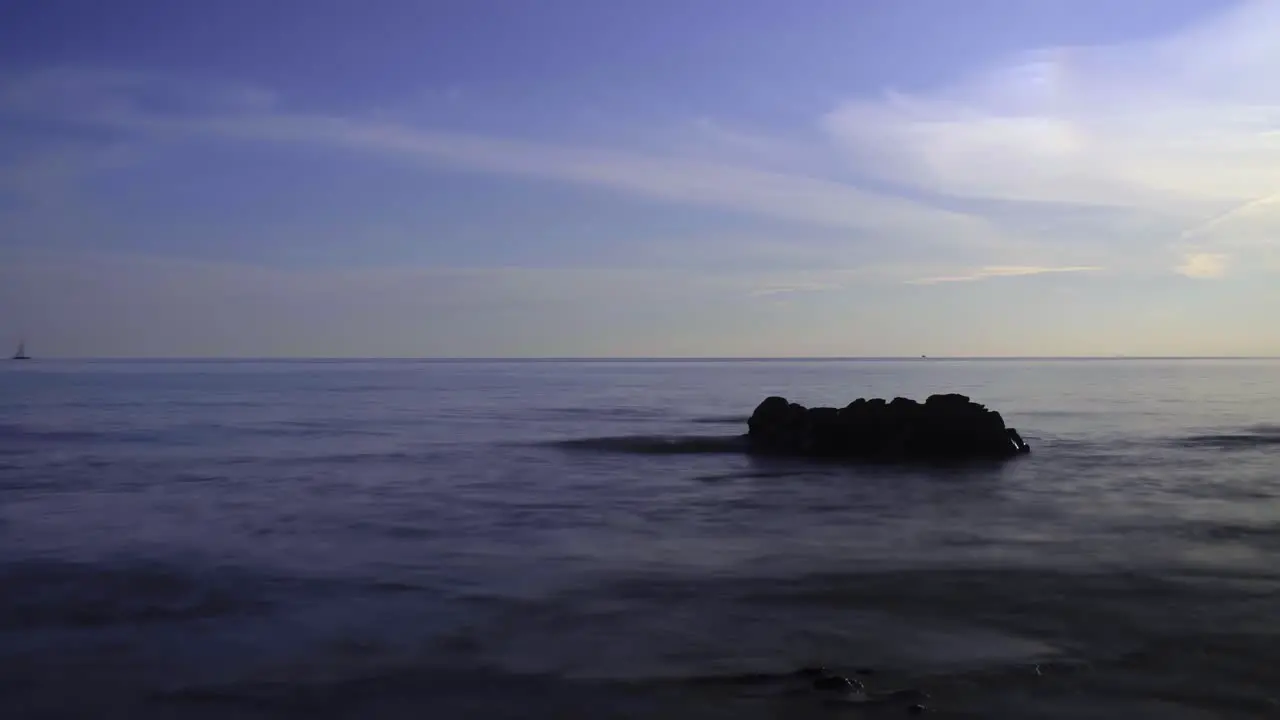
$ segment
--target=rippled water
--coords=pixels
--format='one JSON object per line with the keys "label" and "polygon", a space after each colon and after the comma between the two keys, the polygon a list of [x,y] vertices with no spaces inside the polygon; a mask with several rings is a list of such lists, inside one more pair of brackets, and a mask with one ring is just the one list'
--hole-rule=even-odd
{"label": "rippled water", "polygon": [[[832,705],[788,674],[814,663],[861,675],[871,690],[918,689],[939,717],[1276,717],[1280,712],[1280,569],[1280,361],[781,361],[777,362],[34,362],[0,367],[0,717],[879,717],[905,713],[910,702]],[[865,468],[745,457],[735,443],[753,406],[769,393],[810,404],[843,404],[859,396],[923,396],[940,391],[961,391],[996,409],[1034,446],[1032,454],[1004,464],[945,469]]]}

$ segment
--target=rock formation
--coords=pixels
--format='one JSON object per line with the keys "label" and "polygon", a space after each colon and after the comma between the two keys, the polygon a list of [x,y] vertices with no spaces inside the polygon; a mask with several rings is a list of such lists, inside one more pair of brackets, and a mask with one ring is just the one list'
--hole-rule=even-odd
{"label": "rock formation", "polygon": [[841,409],[826,407],[807,408],[777,396],[768,397],[757,407],[748,422],[748,448],[752,453],[829,458],[897,461],[1005,458],[1030,451],[1015,429],[1007,428],[1000,414],[959,394],[932,395],[923,403],[900,397],[888,402],[882,399],[859,399]]}

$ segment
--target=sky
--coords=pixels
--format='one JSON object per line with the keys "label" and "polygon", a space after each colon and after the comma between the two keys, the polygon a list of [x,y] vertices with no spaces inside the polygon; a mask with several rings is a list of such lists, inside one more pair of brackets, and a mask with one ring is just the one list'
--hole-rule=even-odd
{"label": "sky", "polygon": [[10,0],[0,5],[0,341],[24,339],[36,356],[141,357],[596,357],[1280,355],[1280,141],[1280,3],[1273,0],[608,0],[307,0],[184,2],[161,0]]}

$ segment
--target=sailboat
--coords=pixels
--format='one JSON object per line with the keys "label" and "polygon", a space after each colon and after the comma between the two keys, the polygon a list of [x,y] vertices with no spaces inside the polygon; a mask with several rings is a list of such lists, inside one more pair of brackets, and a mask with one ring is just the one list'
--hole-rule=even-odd
{"label": "sailboat", "polygon": [[15,360],[27,360],[31,359],[25,350],[25,342],[20,340],[16,351],[12,359]]}

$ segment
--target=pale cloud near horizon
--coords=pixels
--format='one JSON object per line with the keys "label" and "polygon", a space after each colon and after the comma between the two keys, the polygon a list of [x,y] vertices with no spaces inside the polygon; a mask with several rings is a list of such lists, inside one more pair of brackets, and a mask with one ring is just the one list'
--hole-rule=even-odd
{"label": "pale cloud near horizon", "polygon": [[[23,318],[22,326],[0,327],[0,331],[27,335],[43,356],[77,354],[76,348],[90,346],[95,357],[190,356],[208,357],[329,356],[336,354],[395,356],[531,356],[764,355],[856,353],[873,354],[880,337],[866,337],[854,343],[813,332],[813,325],[827,320],[787,305],[789,296],[806,290],[839,291],[857,274],[757,270],[711,273],[702,270],[577,268],[469,267],[441,268],[276,268],[243,263],[189,260],[114,252],[0,251],[0,307]],[[881,308],[888,299],[846,312],[847,319],[882,324],[890,321]]]}
{"label": "pale cloud near horizon", "polygon": [[954,282],[970,282],[997,278],[1020,277],[1058,273],[1080,273],[1101,271],[1101,267],[1091,266],[1043,267],[1025,266],[990,266],[976,269],[968,273],[959,275],[937,276],[908,280],[908,284],[924,285]]}
{"label": "pale cloud near horizon", "polygon": [[1221,253],[1192,253],[1185,256],[1183,263],[1176,268],[1177,272],[1187,277],[1203,279],[1216,279],[1224,277],[1227,272],[1227,265],[1228,259],[1226,255]]}
{"label": "pale cloud near horizon", "polygon": [[[1260,312],[1247,291],[1229,300],[1225,315],[1172,295],[1115,313],[1105,298],[1075,295],[1068,286],[1051,288],[1055,302],[1043,302],[1044,288],[1010,286],[1014,295],[975,292],[963,306],[951,302],[970,285],[924,285],[905,293],[893,291],[894,283],[869,284],[850,274],[839,287],[820,287],[819,273],[707,273],[672,270],[486,268],[291,269],[111,253],[0,253],[0,307],[21,313],[26,325],[0,328],[6,335],[24,332],[39,356],[152,357],[473,357],[536,356],[667,357],[905,356],[1082,355],[1275,354],[1274,340],[1256,332]],[[1203,326],[1196,334],[1182,331],[1184,321]],[[1135,335],[1134,322],[1146,329]]]}

